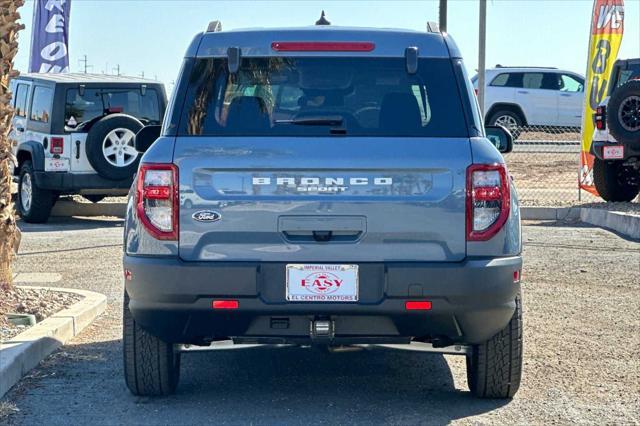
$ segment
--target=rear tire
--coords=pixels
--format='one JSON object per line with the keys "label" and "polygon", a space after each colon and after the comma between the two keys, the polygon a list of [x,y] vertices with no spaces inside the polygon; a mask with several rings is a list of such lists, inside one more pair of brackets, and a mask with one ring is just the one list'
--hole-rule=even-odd
{"label": "rear tire", "polygon": [[607,124],[611,135],[620,143],[635,149],[640,149],[640,81],[630,81],[618,88],[613,92],[607,105]]}
{"label": "rear tire", "polygon": [[467,356],[467,378],[469,387],[474,396],[481,398],[512,398],[516,393],[520,385],[522,373],[523,343],[522,308],[520,295],[516,299],[516,309],[508,325],[496,335],[484,343],[473,347],[472,354]]}
{"label": "rear tire", "polygon": [[52,208],[55,202],[55,196],[54,192],[40,188],[37,186],[31,161],[27,160],[22,165],[20,169],[16,206],[19,214],[24,221],[30,223],[45,223],[49,219]]}
{"label": "rear tire", "polygon": [[640,186],[629,184],[624,177],[624,172],[631,172],[633,171],[623,170],[623,165],[621,162],[601,160],[596,157],[594,161],[593,174],[594,184],[599,194],[605,201],[612,202],[630,202],[637,196],[640,191]]}
{"label": "rear tire", "polygon": [[132,394],[139,396],[166,396],[174,393],[178,385],[180,372],[180,353],[174,350],[174,346],[150,334],[140,327],[133,318],[129,309],[129,297],[125,291],[123,311],[123,344],[125,381]]}

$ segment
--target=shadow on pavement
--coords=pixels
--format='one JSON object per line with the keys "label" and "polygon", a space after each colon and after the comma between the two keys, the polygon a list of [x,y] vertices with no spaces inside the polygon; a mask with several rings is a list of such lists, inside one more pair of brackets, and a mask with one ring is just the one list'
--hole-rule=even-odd
{"label": "shadow on pavement", "polygon": [[418,352],[376,348],[358,352],[326,353],[317,349],[260,347],[211,352],[189,353],[183,355],[182,379],[176,395],[163,398],[145,398],[132,396],[125,387],[123,379],[120,340],[67,347],[50,358],[28,379],[11,392],[9,398],[21,410],[9,419],[10,424],[122,424],[269,423],[375,423],[428,423],[443,424],[453,420],[490,411],[509,403],[501,400],[477,400],[469,392],[456,389],[448,364],[443,356]]}
{"label": "shadow on pavement", "polygon": [[20,219],[18,222],[19,229],[24,233],[51,232],[57,231],[80,230],[87,230],[105,228],[112,228],[123,227],[124,223],[123,219],[111,218],[98,219],[89,217],[51,217],[47,223],[39,224],[26,223]]}

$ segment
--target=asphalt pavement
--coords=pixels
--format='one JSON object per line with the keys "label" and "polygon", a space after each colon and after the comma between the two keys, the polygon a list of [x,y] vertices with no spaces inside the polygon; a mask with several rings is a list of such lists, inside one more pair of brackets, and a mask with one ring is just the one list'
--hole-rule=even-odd
{"label": "asphalt pavement", "polygon": [[[134,397],[127,391],[123,379],[121,349],[122,272],[121,267],[122,221],[114,219],[54,219],[47,225],[22,225],[23,241],[15,272],[21,273],[58,273],[62,279],[51,286],[89,289],[107,295],[109,303],[106,313],[70,344],[54,354],[10,392],[2,402],[14,414],[0,419],[0,423],[23,425],[152,424],[346,424],[545,423],[631,423],[640,421],[640,391],[637,355],[640,345],[640,248],[637,242],[625,240],[607,231],[575,224],[530,224],[525,227],[525,373],[521,390],[512,401],[474,399],[467,391],[464,358],[374,347],[355,352],[329,353],[313,348],[283,347],[257,347],[184,354],[181,383],[176,395],[157,399]],[[606,298],[595,300],[605,290]]]}

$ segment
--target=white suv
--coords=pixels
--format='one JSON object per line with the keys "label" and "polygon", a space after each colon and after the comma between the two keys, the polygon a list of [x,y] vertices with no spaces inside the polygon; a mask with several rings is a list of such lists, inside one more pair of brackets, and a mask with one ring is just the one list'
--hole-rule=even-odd
{"label": "white suv", "polygon": [[[497,64],[496,68],[486,70],[486,83],[484,107],[486,124],[491,125],[499,124],[511,129],[521,126],[531,125],[540,126],[554,126],[574,128],[579,128],[581,124],[584,90],[584,77],[573,72],[561,70],[554,68],[530,67],[505,67]],[[478,91],[477,75],[472,78],[474,88]]]}

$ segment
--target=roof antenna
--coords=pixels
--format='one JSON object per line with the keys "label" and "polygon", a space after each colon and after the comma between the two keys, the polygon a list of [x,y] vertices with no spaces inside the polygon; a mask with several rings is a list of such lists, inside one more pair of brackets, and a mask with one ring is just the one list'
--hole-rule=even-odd
{"label": "roof antenna", "polygon": [[315,25],[331,25],[331,23],[326,19],[324,9],[321,14],[321,16],[319,20],[315,22]]}

